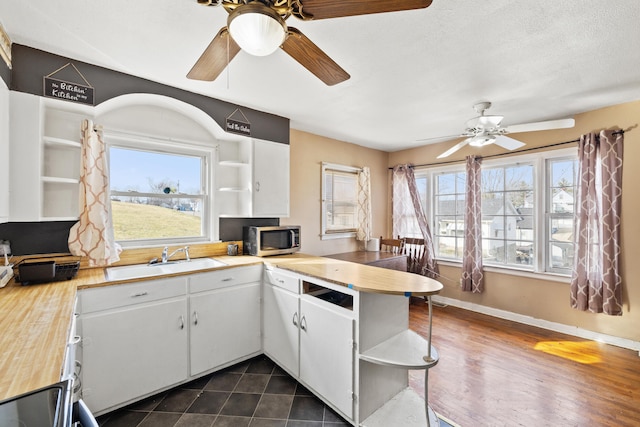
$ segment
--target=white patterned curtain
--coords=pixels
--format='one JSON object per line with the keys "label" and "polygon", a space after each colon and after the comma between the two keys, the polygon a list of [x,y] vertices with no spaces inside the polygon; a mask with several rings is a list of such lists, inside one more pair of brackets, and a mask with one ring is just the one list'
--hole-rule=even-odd
{"label": "white patterned curtain", "polygon": [[372,215],[371,202],[370,173],[369,167],[363,167],[358,174],[358,228],[356,234],[356,239],[361,241],[368,242],[371,238]]}
{"label": "white patterned curtain", "polygon": [[481,159],[475,156],[468,156],[466,159],[466,182],[464,224],[463,254],[462,261],[462,278],[461,283],[463,291],[467,291],[475,293],[481,293],[484,289],[483,271],[482,248],[482,233],[481,188]]}
{"label": "white patterned curtain", "polygon": [[418,235],[424,239],[425,249],[423,257],[419,260],[419,274],[434,278],[439,276],[439,269],[435,257],[435,253],[430,228],[420,201],[419,191],[417,187],[412,165],[398,165],[393,168],[392,183],[392,208],[393,236],[400,237],[410,237]]}
{"label": "white patterned curtain", "polygon": [[599,134],[591,133],[582,136],[579,143],[579,173],[577,191],[576,236],[574,262],[570,289],[571,295],[571,306],[579,310],[612,315],[622,315],[622,280],[619,270],[622,172],[623,154],[623,133],[609,130]]}
{"label": "white patterned curtain", "polygon": [[82,159],[79,196],[81,213],[78,221],[70,230],[68,242],[70,251],[73,255],[87,257],[89,266],[94,267],[109,265],[119,260],[120,246],[115,242],[112,223],[108,176],[105,146],[101,134],[94,129],[94,123],[90,120],[84,120],[81,127],[82,139]]}
{"label": "white patterned curtain", "polygon": [[420,237],[420,232],[415,215],[415,211],[411,199],[407,182],[406,165],[398,165],[393,168],[392,177],[392,238],[405,237]]}

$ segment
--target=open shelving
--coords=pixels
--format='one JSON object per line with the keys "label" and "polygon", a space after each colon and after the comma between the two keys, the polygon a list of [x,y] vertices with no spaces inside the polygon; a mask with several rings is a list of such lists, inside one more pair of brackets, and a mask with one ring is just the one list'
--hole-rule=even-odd
{"label": "open shelving", "polygon": [[237,217],[250,216],[251,212],[251,140],[243,139],[231,141],[220,141],[217,150],[218,157],[215,178],[216,196],[217,200],[216,205],[219,210],[219,217]]}
{"label": "open shelving", "polygon": [[52,99],[42,99],[42,113],[44,118],[42,126],[42,165],[41,174],[42,192],[41,219],[46,220],[70,220],[77,219],[79,212],[79,181],[81,170],[81,125],[83,120],[92,117],[92,109],[86,106]]}
{"label": "open shelving", "polygon": [[10,98],[12,113],[12,125],[10,133],[13,142],[10,157],[12,166],[10,174],[13,190],[10,194],[9,211],[11,221],[52,221],[77,219],[79,214],[79,183],[81,167],[81,126],[83,119],[92,118],[93,107],[55,99],[44,98],[36,95],[11,91]]}
{"label": "open shelving", "polygon": [[[363,308],[360,313],[360,338],[361,344],[358,358],[360,362],[361,426],[370,427],[380,427],[392,425],[436,427],[440,425],[437,416],[428,403],[428,372],[439,362],[439,354],[431,343],[432,309],[431,296],[425,296],[429,307],[428,334],[426,338],[408,328],[408,300],[404,297],[364,295]],[[424,370],[424,399],[408,386],[408,370]]]}

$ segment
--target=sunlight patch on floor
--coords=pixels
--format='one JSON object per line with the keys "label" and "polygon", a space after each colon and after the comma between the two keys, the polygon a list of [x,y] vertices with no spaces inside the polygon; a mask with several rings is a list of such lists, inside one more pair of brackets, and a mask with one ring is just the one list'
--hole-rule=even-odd
{"label": "sunlight patch on floor", "polygon": [[533,349],[584,364],[592,364],[599,363],[603,360],[600,355],[599,343],[592,341],[584,341],[580,342],[568,341],[541,341],[536,344]]}

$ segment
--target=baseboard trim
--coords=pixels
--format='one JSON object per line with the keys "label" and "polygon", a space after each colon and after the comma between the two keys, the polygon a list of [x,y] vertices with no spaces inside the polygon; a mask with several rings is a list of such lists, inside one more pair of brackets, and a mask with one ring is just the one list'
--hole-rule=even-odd
{"label": "baseboard trim", "polygon": [[637,351],[640,357],[640,342],[628,339],[595,332],[580,328],[523,315],[516,313],[459,300],[441,296],[432,296],[433,303],[448,305],[488,315],[495,317],[520,323],[574,336]]}

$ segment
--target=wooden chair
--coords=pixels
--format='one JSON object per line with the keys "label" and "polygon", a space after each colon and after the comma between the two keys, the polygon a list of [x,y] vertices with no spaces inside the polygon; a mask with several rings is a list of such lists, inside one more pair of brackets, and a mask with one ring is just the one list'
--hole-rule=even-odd
{"label": "wooden chair", "polygon": [[424,238],[401,238],[401,246],[400,253],[407,256],[408,272],[421,274],[421,261],[425,255],[426,246],[425,248]]}
{"label": "wooden chair", "polygon": [[[421,261],[425,254],[426,248],[423,238],[402,238],[401,252],[400,253],[407,256],[407,271],[412,273],[421,274]],[[421,297],[411,296],[410,299],[410,304],[414,304],[418,305],[426,303],[426,298]]]}
{"label": "wooden chair", "polygon": [[381,236],[380,239],[380,252],[390,252],[396,254],[400,254],[401,252],[402,241],[399,239],[386,239]]}

